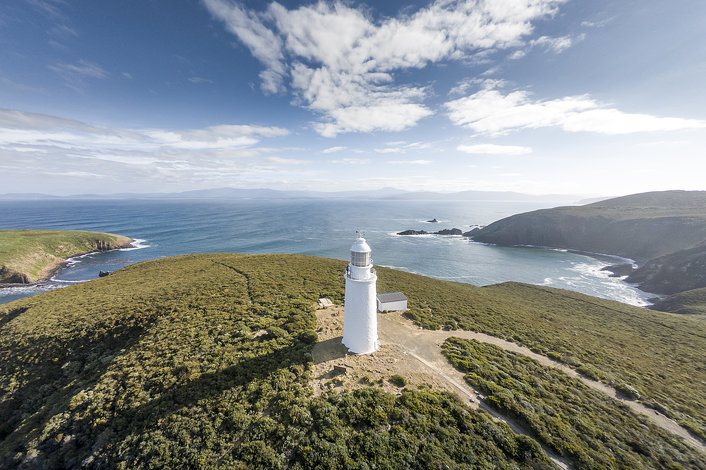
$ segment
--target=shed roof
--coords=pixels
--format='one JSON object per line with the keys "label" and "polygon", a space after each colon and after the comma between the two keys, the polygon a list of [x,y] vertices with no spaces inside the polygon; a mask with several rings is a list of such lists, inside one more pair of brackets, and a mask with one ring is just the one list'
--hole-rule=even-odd
{"label": "shed roof", "polygon": [[403,301],[407,300],[406,296],[400,292],[388,292],[384,293],[378,293],[377,298],[379,301],[384,303],[389,302]]}

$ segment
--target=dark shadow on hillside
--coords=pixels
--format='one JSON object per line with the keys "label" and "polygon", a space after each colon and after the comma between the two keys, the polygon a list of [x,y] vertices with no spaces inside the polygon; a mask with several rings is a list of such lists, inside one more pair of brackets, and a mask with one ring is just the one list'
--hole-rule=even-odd
{"label": "dark shadow on hillside", "polygon": [[4,317],[0,318],[0,329],[2,329],[6,324],[10,322],[18,316],[23,313],[27,311],[30,307],[27,306],[23,307],[18,307],[11,310],[7,313]]}
{"label": "dark shadow on hillside", "polygon": [[300,346],[290,345],[266,354],[243,360],[218,372],[202,374],[197,378],[185,383],[161,390],[159,398],[150,401],[135,408],[116,413],[113,418],[114,422],[128,423],[121,429],[113,428],[117,435],[117,441],[130,434],[139,434],[157,425],[159,420],[181,410],[194,406],[200,401],[214,397],[229,389],[247,386],[250,382],[263,379],[280,369],[286,368],[298,363],[304,363],[304,351]]}
{"label": "dark shadow on hillside", "polygon": [[[30,374],[26,383],[14,391],[11,396],[0,402],[0,468],[11,468],[17,464],[10,461],[16,452],[21,451],[27,443],[36,438],[57,410],[66,411],[72,398],[80,391],[94,387],[107,371],[112,361],[88,360],[90,356],[105,357],[114,356],[136,344],[154,320],[146,317],[140,326],[117,324],[102,334],[93,336],[88,341],[86,336],[77,337],[62,344],[41,343],[29,346],[23,343],[21,338],[7,344],[5,351],[0,351],[12,366],[25,368]],[[0,365],[0,374],[4,374],[5,365]],[[80,370],[71,368],[80,365]]]}
{"label": "dark shadow on hillside", "polygon": [[318,364],[345,357],[348,351],[348,349],[342,343],[342,337],[340,336],[319,342],[314,345],[312,352],[312,356],[314,364]]}

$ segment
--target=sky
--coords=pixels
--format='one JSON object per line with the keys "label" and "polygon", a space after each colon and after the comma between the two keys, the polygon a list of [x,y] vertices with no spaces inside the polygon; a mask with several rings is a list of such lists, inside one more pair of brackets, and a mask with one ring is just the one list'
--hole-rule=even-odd
{"label": "sky", "polygon": [[390,188],[447,192],[469,190],[513,191],[536,194],[616,195],[667,189],[706,190],[706,41],[704,35],[706,4],[703,0],[590,0],[449,0],[406,2],[279,2],[216,0],[122,0],[118,3],[87,0],[14,0],[0,5],[0,193],[56,194],[139,192],[168,192],[225,187],[339,191]]}

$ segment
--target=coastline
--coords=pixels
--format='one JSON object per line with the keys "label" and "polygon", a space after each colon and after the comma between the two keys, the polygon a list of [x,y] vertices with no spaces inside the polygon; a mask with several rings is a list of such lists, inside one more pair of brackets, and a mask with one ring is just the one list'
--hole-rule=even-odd
{"label": "coastline", "polygon": [[25,283],[10,283],[0,282],[0,289],[18,287],[30,287],[40,285],[50,280],[58,272],[64,268],[67,267],[70,259],[96,253],[106,252],[128,248],[132,247],[136,240],[126,237],[121,238],[126,238],[128,241],[106,250],[97,249],[75,253],[62,259],[58,259],[53,261],[41,271],[40,277],[36,281]]}

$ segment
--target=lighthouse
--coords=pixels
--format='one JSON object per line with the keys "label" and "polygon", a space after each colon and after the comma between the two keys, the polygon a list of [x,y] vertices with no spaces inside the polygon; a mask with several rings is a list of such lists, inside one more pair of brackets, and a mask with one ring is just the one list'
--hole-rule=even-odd
{"label": "lighthouse", "polygon": [[376,287],[377,276],[372,263],[370,247],[362,236],[358,236],[351,248],[351,260],[346,270],[345,283],[344,326],[342,343],[353,353],[362,354],[372,353],[378,349],[377,320]]}

